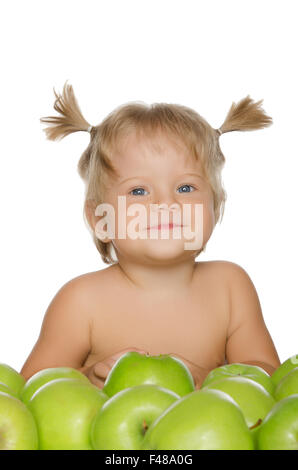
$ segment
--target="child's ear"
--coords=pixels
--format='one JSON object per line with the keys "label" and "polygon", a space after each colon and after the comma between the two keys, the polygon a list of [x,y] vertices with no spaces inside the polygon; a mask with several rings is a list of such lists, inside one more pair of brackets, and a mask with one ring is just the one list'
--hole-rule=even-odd
{"label": "child's ear", "polygon": [[95,211],[96,207],[95,205],[95,201],[91,199],[87,199],[85,202],[85,211],[86,217],[90,226],[93,230],[95,230],[95,226],[98,220],[98,217],[95,216]]}
{"label": "child's ear", "polygon": [[[96,202],[92,199],[87,199],[85,202],[85,213],[90,227],[92,228],[93,232],[96,232],[96,225],[99,221],[105,215],[97,216],[95,215],[95,211],[97,206]],[[105,239],[100,238],[102,242],[107,243],[111,240],[109,238],[105,238]]]}

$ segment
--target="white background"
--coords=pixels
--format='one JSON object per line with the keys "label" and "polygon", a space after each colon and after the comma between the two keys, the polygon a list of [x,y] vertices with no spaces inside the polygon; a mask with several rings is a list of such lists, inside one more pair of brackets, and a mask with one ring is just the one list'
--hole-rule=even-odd
{"label": "white background", "polygon": [[263,107],[275,123],[267,129],[250,132],[233,132],[222,136],[220,142],[226,161],[222,177],[228,198],[222,223],[216,227],[204,254],[196,260],[229,260],[242,266],[250,276],[258,292],[266,324],[282,361],[298,352],[297,247],[297,98],[297,38],[296,1],[253,0],[197,1],[151,0],[99,1],[85,0],[18,1],[0,2],[1,71],[0,80],[1,124],[1,232],[0,361],[20,370],[38,337],[46,308],[60,287],[69,280],[83,273],[105,268],[83,221],[84,186],[75,166],[89,141],[88,133],[75,133],[60,142],[47,141],[38,118],[53,114],[54,88],[60,92],[66,80],[72,84],[83,114],[95,126],[118,105],[135,100],[151,103],[160,101],[184,104],[196,110],[215,128],[221,125],[232,103],[249,95],[255,100],[263,99]]}

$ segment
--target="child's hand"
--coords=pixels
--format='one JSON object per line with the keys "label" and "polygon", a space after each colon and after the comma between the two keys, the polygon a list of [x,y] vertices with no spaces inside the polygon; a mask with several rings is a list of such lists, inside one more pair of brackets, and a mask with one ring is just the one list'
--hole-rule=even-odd
{"label": "child's hand", "polygon": [[209,371],[208,370],[201,367],[190,361],[178,354],[174,353],[169,353],[170,356],[176,357],[181,360],[183,361],[190,371],[193,377],[195,384],[195,388],[198,389],[200,388],[205,378],[208,375]]}
{"label": "child's hand", "polygon": [[117,360],[124,354],[130,351],[135,351],[141,353],[146,354],[146,351],[140,350],[141,349],[131,347],[117,352],[112,355],[105,358],[101,361],[96,363],[89,367],[83,367],[81,371],[82,371],[93,384],[100,388],[103,388],[105,380],[111,369]]}

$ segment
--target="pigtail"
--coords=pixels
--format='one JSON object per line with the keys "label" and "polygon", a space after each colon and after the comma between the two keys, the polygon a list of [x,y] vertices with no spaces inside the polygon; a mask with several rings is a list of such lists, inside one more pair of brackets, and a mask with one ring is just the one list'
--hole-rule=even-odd
{"label": "pigtail", "polygon": [[83,131],[91,132],[92,127],[85,119],[82,114],[74,94],[72,86],[67,84],[66,82],[63,89],[62,95],[58,95],[54,88],[54,93],[56,97],[54,104],[54,109],[61,115],[57,116],[50,116],[39,119],[41,122],[50,124],[44,130],[49,140],[59,140],[74,132]]}
{"label": "pigtail", "polygon": [[270,126],[272,123],[272,118],[267,115],[264,111],[261,106],[263,100],[256,102],[254,102],[249,95],[236,104],[233,102],[224,122],[217,131],[220,135],[227,132],[236,131],[248,131],[255,130]]}

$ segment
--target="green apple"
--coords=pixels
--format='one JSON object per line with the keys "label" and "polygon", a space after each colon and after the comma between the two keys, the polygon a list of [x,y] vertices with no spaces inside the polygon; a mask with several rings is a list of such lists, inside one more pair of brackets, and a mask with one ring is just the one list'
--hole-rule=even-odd
{"label": "green apple", "polygon": [[206,389],[200,389],[189,394],[181,398],[167,408],[151,425],[145,435],[141,449],[147,450],[254,450],[254,445],[253,438],[244,418],[243,414],[238,404],[226,393],[220,390]]}
{"label": "green apple", "polygon": [[276,385],[280,382],[282,378],[292,370],[297,367],[298,367],[298,354],[292,356],[283,362],[274,372],[271,377],[272,381]]}
{"label": "green apple", "polygon": [[261,418],[262,421],[275,404],[276,402],[274,398],[267,391],[262,385],[246,377],[240,376],[235,376],[222,379],[204,386],[204,389],[214,389],[223,391],[230,395],[240,407],[249,428],[255,425]]}
{"label": "green apple", "polygon": [[19,395],[13,390],[5,384],[2,382],[0,382],[0,392],[4,392],[17,398],[19,398]]}
{"label": "green apple", "polygon": [[250,429],[255,442],[258,427],[262,421],[275,404],[276,402],[274,398],[267,391],[262,385],[246,377],[240,376],[236,376],[232,377],[228,377],[211,383],[204,386],[204,389],[212,389],[221,390],[231,396],[240,407],[245,419],[246,423]]}
{"label": "green apple", "polygon": [[276,403],[259,427],[257,438],[257,444],[256,449],[263,450],[298,450],[298,441],[297,437],[298,423],[298,394],[294,394]]}
{"label": "green apple", "polygon": [[17,398],[2,391],[0,393],[0,450],[38,450],[38,434],[35,421],[32,415],[25,405]]}
{"label": "green apple", "polygon": [[133,386],[145,384],[154,384],[173,391],[181,397],[195,390],[195,384],[191,373],[182,360],[167,354],[162,354],[155,356],[132,351],[124,354],[117,360],[111,369],[104,383],[103,391],[110,397],[122,390]]}
{"label": "green apple", "polygon": [[233,363],[218,367],[209,372],[202,384],[201,388],[210,383],[226,377],[242,376],[250,379],[260,384],[273,396],[275,387],[273,383],[269,374],[262,368],[258,366],[250,365],[242,363]]}
{"label": "green apple", "polygon": [[59,378],[46,383],[37,390],[31,398],[27,406],[32,413],[36,421],[39,435],[39,446],[41,450],[92,450],[90,439],[90,425],[95,415],[108,398],[101,390],[91,383],[87,383],[79,379],[65,378]]}
{"label": "green apple", "polygon": [[0,382],[4,383],[19,396],[20,393],[25,383],[25,380],[23,376],[10,366],[6,364],[2,363],[0,363]]}
{"label": "green apple", "polygon": [[140,450],[143,439],[148,428],[154,420],[174,402],[181,397],[172,391],[156,385],[150,384],[143,385],[135,386],[122,390],[106,401],[95,417],[91,427],[91,441],[93,449],[100,450]]}
{"label": "green apple", "polygon": [[275,392],[275,398],[277,401],[282,400],[282,399],[294,394],[298,394],[298,367],[294,368],[296,369],[293,369],[287,374],[282,378],[276,387]]}
{"label": "green apple", "polygon": [[82,373],[76,369],[68,367],[58,367],[54,368],[49,368],[43,369],[37,372],[32,376],[28,379],[23,388],[20,395],[20,399],[26,404],[28,404],[31,398],[36,391],[44,384],[56,379],[61,378],[72,378],[81,380],[85,382],[91,383],[87,377]]}

